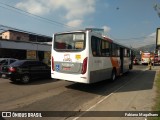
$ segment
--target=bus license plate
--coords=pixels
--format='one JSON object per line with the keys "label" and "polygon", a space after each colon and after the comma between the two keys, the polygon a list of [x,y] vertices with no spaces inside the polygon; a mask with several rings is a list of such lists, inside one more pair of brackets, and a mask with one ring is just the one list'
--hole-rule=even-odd
{"label": "bus license plate", "polygon": [[72,69],[69,67],[65,67],[62,69],[67,71]]}

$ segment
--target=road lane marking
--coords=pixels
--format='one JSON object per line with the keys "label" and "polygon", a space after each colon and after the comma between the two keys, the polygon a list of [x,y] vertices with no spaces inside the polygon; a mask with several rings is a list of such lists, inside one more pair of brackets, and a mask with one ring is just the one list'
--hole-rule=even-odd
{"label": "road lane marking", "polygon": [[[93,109],[101,103],[111,96],[117,92],[122,88],[124,87],[130,82],[137,77],[138,77],[142,74],[138,74],[140,75],[136,76],[128,81],[124,83],[124,84],[114,91],[100,100],[97,102],[95,102],[97,103],[87,109],[86,111],[82,113],[77,117],[76,117],[73,119],[71,120],[77,120],[78,119],[92,109]],[[143,72],[148,70],[148,68],[146,68],[142,70]]]}

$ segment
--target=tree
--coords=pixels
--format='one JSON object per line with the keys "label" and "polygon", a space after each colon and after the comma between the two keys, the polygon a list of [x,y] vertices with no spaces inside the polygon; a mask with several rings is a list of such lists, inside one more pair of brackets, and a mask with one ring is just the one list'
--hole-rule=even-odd
{"label": "tree", "polygon": [[154,6],[154,8],[160,18],[160,4],[156,3]]}

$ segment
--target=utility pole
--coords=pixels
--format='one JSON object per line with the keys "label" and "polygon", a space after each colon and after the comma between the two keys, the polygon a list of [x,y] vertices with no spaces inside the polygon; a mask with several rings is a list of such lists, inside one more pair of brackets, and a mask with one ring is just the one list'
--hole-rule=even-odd
{"label": "utility pole", "polygon": [[[160,59],[160,28],[157,28],[156,35],[156,46],[155,53],[158,54],[158,62]],[[155,2],[154,7],[154,8],[157,13],[159,18],[160,18],[160,4],[156,1],[158,0],[154,0],[154,4]]]}

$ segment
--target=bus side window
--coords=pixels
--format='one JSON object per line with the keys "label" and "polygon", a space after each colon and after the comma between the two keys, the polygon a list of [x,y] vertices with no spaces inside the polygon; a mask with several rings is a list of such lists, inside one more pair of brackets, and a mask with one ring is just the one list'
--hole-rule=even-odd
{"label": "bus side window", "polygon": [[117,44],[113,43],[112,46],[112,56],[117,57],[121,56],[120,55],[120,48]]}
{"label": "bus side window", "polygon": [[92,52],[93,56],[101,56],[100,46],[101,44],[101,39],[97,38],[92,36],[91,40],[91,44]]}
{"label": "bus side window", "polygon": [[116,54],[115,51],[115,44],[113,42],[112,47],[112,56],[114,56],[114,58]]}
{"label": "bus side window", "polygon": [[110,56],[110,54],[109,43],[108,42],[103,40],[102,43],[102,49],[101,50],[102,56]]}

